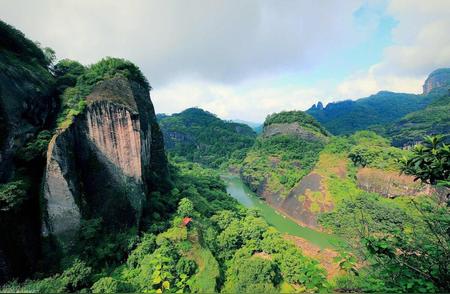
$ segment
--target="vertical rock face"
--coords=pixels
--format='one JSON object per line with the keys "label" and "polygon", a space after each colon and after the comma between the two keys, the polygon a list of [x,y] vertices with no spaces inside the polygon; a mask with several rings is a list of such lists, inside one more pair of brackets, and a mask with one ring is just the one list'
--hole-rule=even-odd
{"label": "vertical rock face", "polygon": [[33,137],[47,122],[49,117],[56,108],[55,98],[52,97],[53,87],[52,88],[53,78],[48,71],[36,65],[34,68],[29,69],[30,65],[26,63],[13,64],[11,60],[0,51],[0,181],[8,181],[14,168],[12,159],[16,151],[25,144],[27,140]]}
{"label": "vertical rock face", "polygon": [[46,202],[46,218],[43,228],[43,234],[52,234],[56,236],[70,239],[79,227],[81,219],[102,217],[105,225],[115,229],[126,226],[138,225],[147,201],[146,196],[154,184],[151,174],[163,174],[167,171],[162,139],[148,92],[137,84],[122,77],[118,77],[99,83],[87,98],[88,105],[82,114],[66,129],[62,131],[53,138],[48,150],[46,174],[44,185],[44,195]]}
{"label": "vertical rock face", "polygon": [[0,210],[0,284],[13,278],[23,278],[35,268],[36,260],[39,255],[40,242],[39,209],[39,184],[42,173],[43,162],[34,162],[28,165],[18,159],[24,145],[35,138],[38,132],[47,127],[51,122],[52,115],[56,110],[56,100],[54,96],[54,78],[48,69],[44,54],[33,42],[29,40],[21,33],[0,20],[0,185],[14,181],[23,180],[25,176],[33,179],[27,181],[26,197],[14,209]]}
{"label": "vertical rock face", "polygon": [[443,69],[438,69],[432,72],[428,77],[425,82],[423,86],[423,94],[429,94],[433,89],[445,87],[450,87],[450,68],[441,68]]}
{"label": "vertical rock face", "polygon": [[141,158],[141,150],[140,123],[137,118],[137,114],[131,112],[124,107],[117,106],[108,102],[97,102],[90,107],[86,113],[86,125],[89,139],[111,164],[118,168],[127,176],[132,177],[139,181],[142,177]]}

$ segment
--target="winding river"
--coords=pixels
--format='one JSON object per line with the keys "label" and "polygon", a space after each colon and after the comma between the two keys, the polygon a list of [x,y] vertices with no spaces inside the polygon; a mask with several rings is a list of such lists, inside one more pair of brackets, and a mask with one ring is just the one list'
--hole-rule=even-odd
{"label": "winding river", "polygon": [[228,193],[246,207],[251,208],[255,208],[259,210],[262,216],[269,224],[273,226],[281,232],[300,237],[322,248],[334,248],[339,241],[337,237],[305,227],[301,226],[289,218],[281,214],[262,200],[245,185],[238,175],[230,174],[224,174],[221,178],[225,181]]}

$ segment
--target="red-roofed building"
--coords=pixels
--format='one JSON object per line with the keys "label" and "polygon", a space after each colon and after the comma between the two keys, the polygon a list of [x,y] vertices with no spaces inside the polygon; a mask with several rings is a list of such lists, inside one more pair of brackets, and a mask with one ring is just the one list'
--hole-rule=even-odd
{"label": "red-roofed building", "polygon": [[184,218],[183,219],[183,225],[186,226],[192,221],[192,218],[186,217]]}

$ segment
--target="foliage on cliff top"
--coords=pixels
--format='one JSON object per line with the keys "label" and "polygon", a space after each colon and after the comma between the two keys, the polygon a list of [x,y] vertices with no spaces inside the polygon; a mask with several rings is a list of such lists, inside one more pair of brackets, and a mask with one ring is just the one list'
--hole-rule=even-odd
{"label": "foliage on cliff top", "polygon": [[86,105],[85,99],[99,82],[118,76],[122,76],[131,81],[135,81],[147,90],[150,90],[151,88],[147,80],[138,67],[131,62],[124,59],[108,57],[96,63],[87,67],[85,70],[76,62],[64,60],[60,61],[55,67],[58,80],[64,79],[65,81],[72,82],[77,75],[75,86],[65,88],[61,96],[61,110],[58,119],[58,128],[65,128],[71,124],[75,116],[81,113]]}
{"label": "foliage on cliff top", "polygon": [[284,111],[279,113],[275,113],[268,116],[267,117],[264,123],[264,128],[272,124],[295,123],[295,122],[302,126],[313,130],[317,132],[326,136],[329,135],[328,131],[317,122],[316,119],[307,113],[302,111]]}
{"label": "foliage on cliff top", "polygon": [[301,139],[293,135],[278,135],[268,138],[258,138],[255,144],[249,151],[243,162],[241,171],[244,178],[250,186],[252,190],[256,191],[261,185],[265,184],[266,189],[285,197],[293,187],[306,175],[311,171],[318,159],[320,150],[324,147],[324,143],[317,141],[309,141]]}
{"label": "foliage on cliff top", "polygon": [[36,62],[42,66],[45,67],[49,66],[49,61],[46,57],[44,53],[38,45],[32,41],[26,38],[24,34],[20,31],[0,20],[0,50],[5,50],[15,54],[17,58],[21,59],[27,62]]}
{"label": "foliage on cliff top", "polygon": [[161,129],[164,135],[165,146],[171,155],[179,156],[191,161],[196,162],[213,167],[218,167],[230,161],[241,161],[245,155],[246,150],[253,145],[256,135],[254,131],[247,125],[233,122],[224,121],[217,117],[213,114],[198,108],[189,108],[180,113],[169,116],[165,115],[159,115],[159,121]]}

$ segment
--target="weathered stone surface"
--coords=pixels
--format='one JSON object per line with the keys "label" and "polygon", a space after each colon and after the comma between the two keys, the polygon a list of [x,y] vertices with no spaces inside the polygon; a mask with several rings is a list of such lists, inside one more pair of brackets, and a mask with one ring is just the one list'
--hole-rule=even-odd
{"label": "weathered stone surface", "polygon": [[430,185],[424,185],[419,182],[415,181],[413,176],[404,175],[400,175],[400,173],[395,171],[387,171],[371,168],[360,168],[357,174],[358,187],[368,192],[372,192],[377,193],[386,197],[391,198],[402,196],[432,195],[435,191]]}
{"label": "weathered stone surface", "polygon": [[428,77],[425,82],[423,86],[423,94],[428,94],[434,89],[444,87],[449,87],[450,89],[450,68],[441,68],[443,69],[438,69],[432,72]]}
{"label": "weathered stone surface", "polygon": [[46,221],[44,225],[44,232],[60,237],[65,236],[78,229],[82,218],[102,217],[104,224],[112,229],[139,224],[147,198],[147,192],[152,189],[153,181],[150,176],[152,172],[158,174],[166,172],[166,165],[162,139],[148,92],[142,89],[139,85],[124,78],[117,77],[98,84],[87,98],[88,106],[67,129],[56,134],[49,147],[44,190],[44,196],[46,200]]}
{"label": "weathered stone surface", "polygon": [[36,65],[33,72],[29,69],[30,65],[25,63],[12,64],[11,59],[0,53],[0,181],[8,181],[14,171],[14,166],[13,157],[16,151],[21,147],[41,129],[47,122],[52,113],[56,108],[56,103],[53,95],[53,78],[48,71]]}
{"label": "weathered stone surface", "polygon": [[310,141],[316,141],[323,140],[324,136],[315,133],[299,125],[299,124],[295,122],[293,123],[282,123],[284,124],[277,123],[271,124],[265,127],[262,136],[266,138],[278,135],[293,135],[297,136],[302,139]]}
{"label": "weathered stone surface", "polygon": [[289,193],[287,197],[282,197],[276,193],[264,190],[260,191],[261,195],[270,205],[299,223],[304,226],[310,227],[315,229],[319,228],[317,217],[319,213],[331,211],[334,207],[332,202],[329,201],[328,196],[325,190],[322,176],[313,172],[303,178]]}
{"label": "weathered stone surface", "polygon": [[50,232],[54,234],[68,233],[75,232],[79,227],[81,216],[80,210],[75,201],[75,195],[78,195],[77,187],[78,181],[74,178],[75,162],[73,159],[72,148],[74,141],[72,128],[69,128],[59,133],[53,137],[49,145],[47,155],[47,163],[44,184],[44,195],[47,207],[46,208],[47,215],[45,216],[46,224],[43,228],[43,235],[47,236]]}

